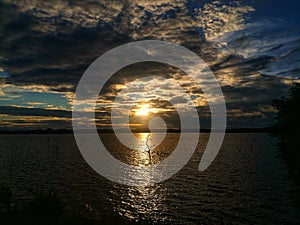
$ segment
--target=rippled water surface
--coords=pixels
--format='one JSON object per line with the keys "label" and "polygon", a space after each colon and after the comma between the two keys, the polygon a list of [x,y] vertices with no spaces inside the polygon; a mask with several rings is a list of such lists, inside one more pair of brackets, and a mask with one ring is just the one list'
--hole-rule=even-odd
{"label": "rippled water surface", "polygon": [[[149,219],[167,224],[226,224],[230,223],[239,224],[300,224],[299,212],[295,208],[288,194],[296,188],[286,179],[283,165],[276,156],[275,143],[274,139],[267,134],[227,134],[221,150],[213,164],[205,172],[198,172],[197,168],[209,134],[201,134],[198,146],[191,160],[180,172],[165,182],[149,187],[130,187],[116,184],[106,180],[92,170],[83,159],[76,145],[73,135],[0,135],[0,181],[10,186],[15,194],[15,200],[25,200],[31,197],[28,190],[52,189],[56,190],[63,200],[69,204],[66,206],[78,211],[87,209],[94,213],[114,211],[126,217],[137,220],[141,218]],[[155,163],[167,157],[175,147],[178,140],[179,134],[168,134],[165,140],[155,149],[150,148],[148,134],[137,134],[141,142],[132,144],[135,150],[131,150],[121,145],[112,134],[102,134],[101,138],[109,149],[114,157],[124,162],[135,165]],[[151,156],[146,150],[151,149]]]}

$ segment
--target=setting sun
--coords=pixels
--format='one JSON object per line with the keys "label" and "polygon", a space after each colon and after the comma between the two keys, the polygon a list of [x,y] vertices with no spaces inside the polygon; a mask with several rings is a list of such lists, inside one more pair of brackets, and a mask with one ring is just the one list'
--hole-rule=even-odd
{"label": "setting sun", "polygon": [[149,106],[147,105],[143,105],[141,106],[135,111],[135,115],[140,116],[147,116],[149,113]]}

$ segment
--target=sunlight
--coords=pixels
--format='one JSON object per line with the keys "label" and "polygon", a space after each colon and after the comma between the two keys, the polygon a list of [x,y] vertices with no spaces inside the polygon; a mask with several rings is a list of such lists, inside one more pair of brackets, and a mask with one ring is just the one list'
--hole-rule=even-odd
{"label": "sunlight", "polygon": [[138,139],[140,140],[144,140],[143,141],[147,139],[149,135],[149,133],[138,133],[136,134]]}
{"label": "sunlight", "polygon": [[150,109],[149,111],[149,106],[145,104],[143,105],[142,105],[135,111],[135,115],[140,116],[145,116],[149,115]]}

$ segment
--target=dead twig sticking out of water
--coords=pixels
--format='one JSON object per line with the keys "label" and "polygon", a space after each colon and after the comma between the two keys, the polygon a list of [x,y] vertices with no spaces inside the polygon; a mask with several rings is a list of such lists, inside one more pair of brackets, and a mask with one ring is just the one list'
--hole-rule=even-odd
{"label": "dead twig sticking out of water", "polygon": [[49,146],[50,141],[51,137],[50,135],[47,140],[47,146]]}
{"label": "dead twig sticking out of water", "polygon": [[59,141],[56,142],[55,150],[58,151],[59,147]]}
{"label": "dead twig sticking out of water", "polygon": [[148,143],[151,139],[150,135],[151,137],[151,134],[149,133],[146,140],[146,145],[148,150],[145,151],[147,151],[149,156],[149,161],[151,165],[152,163],[151,148],[148,144]]}
{"label": "dead twig sticking out of water", "polygon": [[[59,140],[56,140],[55,149],[57,152],[59,148]],[[51,137],[49,136],[47,140],[47,146],[51,145],[50,144]]]}

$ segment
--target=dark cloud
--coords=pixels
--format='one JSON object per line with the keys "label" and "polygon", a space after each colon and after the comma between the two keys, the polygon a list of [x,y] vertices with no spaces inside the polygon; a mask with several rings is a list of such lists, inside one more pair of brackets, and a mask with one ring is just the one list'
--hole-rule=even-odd
{"label": "dark cloud", "polygon": [[[50,85],[54,85],[60,83],[67,83],[76,84],[87,67],[94,59],[109,49],[129,41],[129,37],[125,34],[113,27],[110,21],[105,22],[100,19],[97,23],[86,26],[87,21],[93,20],[92,15],[90,17],[87,12],[80,21],[74,17],[77,15],[84,14],[86,9],[91,4],[87,1],[85,5],[62,1],[55,1],[48,4],[43,1],[25,1],[28,5],[15,1],[7,1],[8,3],[1,3],[1,11],[2,19],[0,23],[1,42],[0,47],[1,64],[3,68],[11,74],[11,81],[18,84],[23,83],[33,83]],[[67,4],[72,11],[71,4],[74,8],[81,6],[82,10],[77,12],[72,16],[63,11],[53,12],[53,15],[49,15],[54,8],[58,8],[62,4]],[[108,8],[100,3],[93,7],[100,8]],[[102,14],[105,10],[101,10]]]}
{"label": "dark cloud", "polygon": [[0,114],[4,114],[18,116],[35,116],[52,117],[56,117],[71,118],[71,113],[70,111],[60,110],[49,110],[41,108],[26,108],[10,106],[0,106]]}

